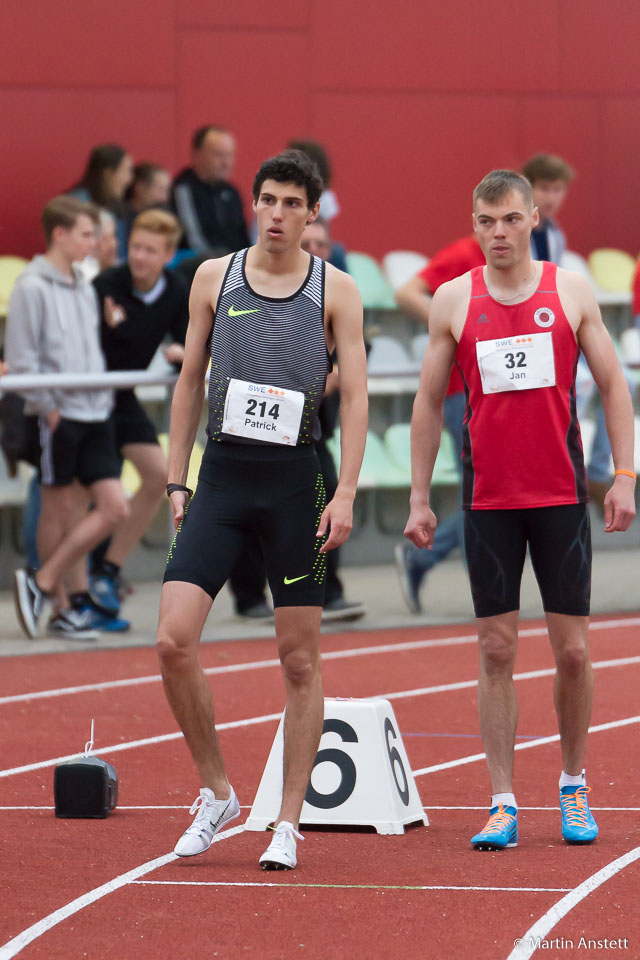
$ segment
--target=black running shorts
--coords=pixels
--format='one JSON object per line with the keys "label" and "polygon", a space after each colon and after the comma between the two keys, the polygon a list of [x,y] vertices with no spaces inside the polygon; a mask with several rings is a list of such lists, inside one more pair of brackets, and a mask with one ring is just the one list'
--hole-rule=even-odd
{"label": "black running shorts", "polygon": [[197,487],[169,551],[164,582],[183,581],[199,586],[214,598],[227,580],[242,552],[249,534],[258,540],[275,606],[323,606],[326,556],[318,551],[323,542],[316,534],[321,514],[327,502],[317,456],[314,448],[231,444],[209,440],[202,461]]}
{"label": "black running shorts", "polygon": [[51,431],[47,426],[44,417],[27,417],[30,442],[34,456],[32,462],[37,466],[40,483],[45,486],[68,486],[76,479],[87,486],[104,479],[116,479],[120,477],[121,463],[116,449],[112,421],[88,422],[61,418],[55,430]]}
{"label": "black running shorts", "polygon": [[577,616],[588,616],[590,608],[591,572],[591,537],[588,504],[577,504],[539,508],[500,510],[464,510],[465,549],[475,613],[478,618],[494,616],[519,609],[521,578],[528,544],[533,568],[540,590],[545,612]]}
{"label": "black running shorts", "polygon": [[133,390],[116,391],[114,409],[112,414],[115,430],[116,445],[120,451],[126,444],[158,444],[158,437],[154,426]]}

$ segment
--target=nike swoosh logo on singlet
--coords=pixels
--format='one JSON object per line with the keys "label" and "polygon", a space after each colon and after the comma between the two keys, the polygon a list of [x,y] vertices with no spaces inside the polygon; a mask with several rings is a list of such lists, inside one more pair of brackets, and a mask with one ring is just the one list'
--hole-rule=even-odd
{"label": "nike swoosh logo on singlet", "polygon": [[289,585],[301,580],[304,579],[310,575],[307,575],[309,574],[293,578],[288,578],[286,575],[284,578],[284,583],[285,585]]}
{"label": "nike swoosh logo on singlet", "polygon": [[244,309],[238,310],[233,305],[229,307],[228,316],[232,317],[236,317],[242,315],[260,312],[259,308],[251,309]]}

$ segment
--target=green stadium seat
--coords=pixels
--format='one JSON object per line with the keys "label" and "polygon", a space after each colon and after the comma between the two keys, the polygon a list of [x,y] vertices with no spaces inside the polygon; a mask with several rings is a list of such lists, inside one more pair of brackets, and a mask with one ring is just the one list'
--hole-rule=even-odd
{"label": "green stadium seat", "polygon": [[[407,478],[407,485],[411,482],[410,423],[401,423],[393,425],[386,430],[384,441],[390,458]],[[456,454],[453,440],[448,430],[442,429],[441,440],[432,478],[432,486],[457,486],[459,482],[459,474],[456,464]]]}
{"label": "green stadium seat", "polygon": [[356,252],[347,252],[346,259],[348,272],[353,278],[360,292],[365,309],[394,309],[396,305],[393,289],[383,274],[379,265],[375,259],[367,254]]}
{"label": "green stadium seat", "polygon": [[[358,489],[398,488],[407,486],[411,478],[392,459],[383,441],[373,431],[367,431],[366,445],[358,483]],[[337,470],[340,466],[340,431],[336,430],[333,437],[328,441],[327,445],[334,458]]]}

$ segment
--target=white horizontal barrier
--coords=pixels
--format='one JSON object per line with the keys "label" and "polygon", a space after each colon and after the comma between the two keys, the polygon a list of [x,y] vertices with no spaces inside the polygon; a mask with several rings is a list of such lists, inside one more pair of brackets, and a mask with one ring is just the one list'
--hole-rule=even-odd
{"label": "white horizontal barrier", "polygon": [[106,371],[102,373],[80,373],[70,374],[60,373],[10,374],[0,377],[0,394],[7,392],[19,392],[25,390],[58,388],[63,389],[100,389],[104,388],[127,389],[143,385],[173,385],[177,381],[178,373],[154,373],[144,370],[131,370],[129,371]]}

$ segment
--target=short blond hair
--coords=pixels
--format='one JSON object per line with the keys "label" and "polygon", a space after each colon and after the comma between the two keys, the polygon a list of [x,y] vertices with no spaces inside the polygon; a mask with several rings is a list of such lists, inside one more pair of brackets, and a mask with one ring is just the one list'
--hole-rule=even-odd
{"label": "short blond hair", "polygon": [[474,210],[478,200],[482,200],[491,205],[498,204],[513,191],[519,192],[529,209],[533,209],[533,202],[532,189],[530,183],[523,175],[511,170],[498,169],[492,171],[485,176],[476,187],[473,194],[473,200]]}
{"label": "short blond hair", "polygon": [[175,216],[168,212],[160,209],[148,209],[137,215],[132,224],[131,231],[131,235],[136,230],[145,230],[160,235],[164,236],[168,246],[175,247],[179,241],[182,231],[179,223]]}

